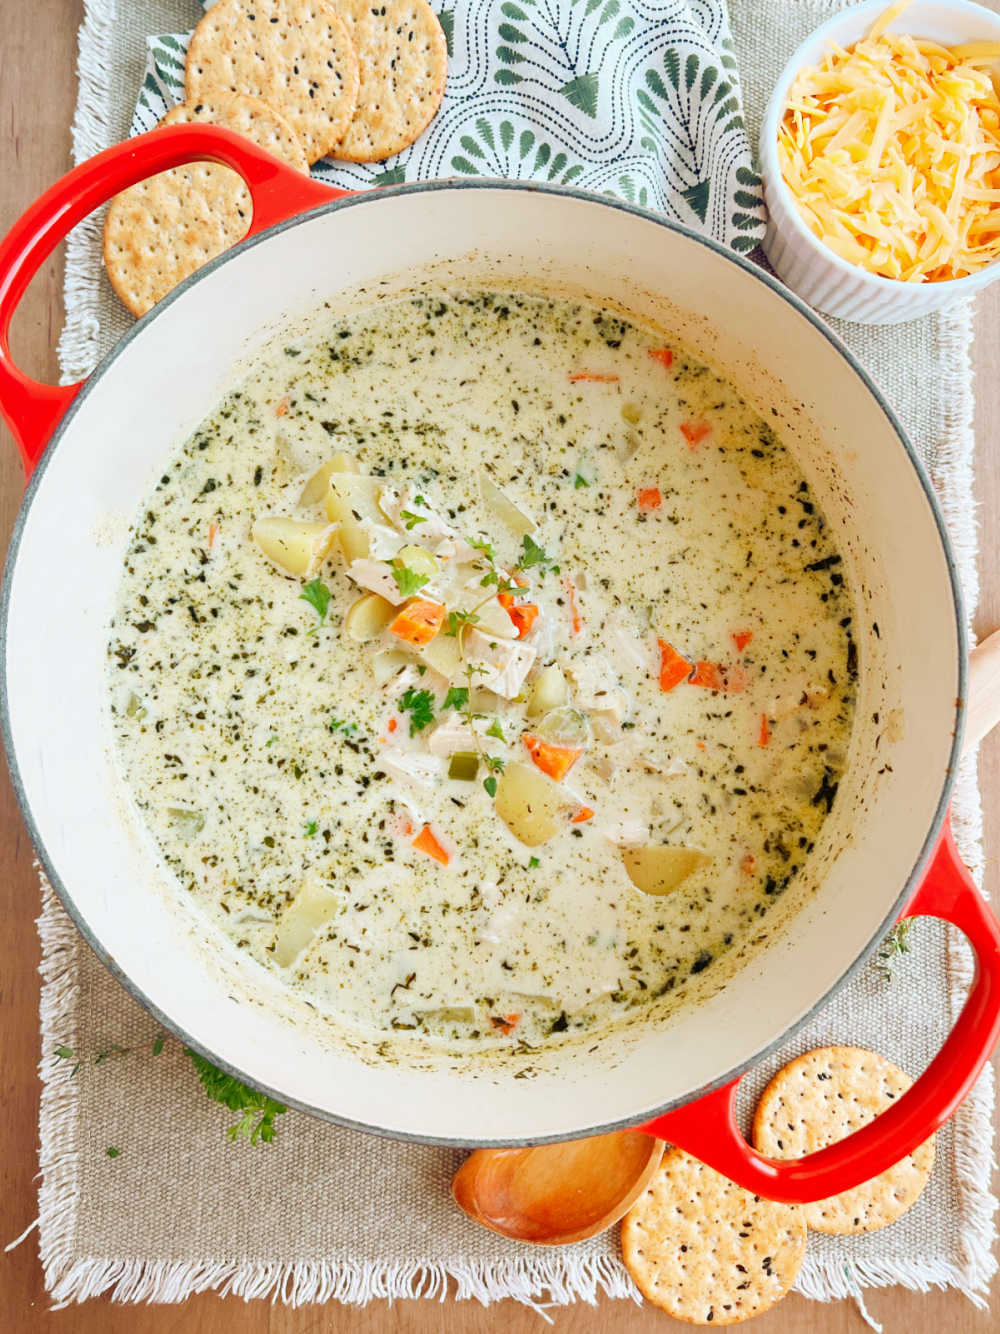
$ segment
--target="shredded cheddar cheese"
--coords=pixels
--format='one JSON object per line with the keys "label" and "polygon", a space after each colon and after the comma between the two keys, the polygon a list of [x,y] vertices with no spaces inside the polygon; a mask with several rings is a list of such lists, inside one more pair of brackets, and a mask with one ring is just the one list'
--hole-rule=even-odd
{"label": "shredded cheddar cheese", "polygon": [[777,139],[781,170],[806,224],[836,254],[870,272],[908,282],[943,281],[968,275],[1000,258],[1000,100],[987,66],[1000,58],[1000,43],[976,42],[951,49],[918,37],[890,34],[885,30],[910,2],[902,0],[883,12],[864,39],[847,49],[833,46],[818,66],[802,69],[792,85]]}

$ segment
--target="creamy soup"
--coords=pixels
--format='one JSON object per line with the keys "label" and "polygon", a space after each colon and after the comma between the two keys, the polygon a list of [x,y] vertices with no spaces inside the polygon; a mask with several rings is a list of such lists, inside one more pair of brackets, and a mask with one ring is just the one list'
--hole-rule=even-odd
{"label": "creamy soup", "polygon": [[421,294],[313,323],[296,342],[285,338],[221,403],[168,464],[133,527],[108,651],[114,727],[127,785],[168,865],[211,924],[315,1007],[355,1032],[477,1047],[555,1041],[606,1025],[674,990],[747,940],[802,866],[835,801],[852,719],[857,670],[850,590],[824,518],[792,456],[741,393],[664,332],[570,299],[488,292]]}

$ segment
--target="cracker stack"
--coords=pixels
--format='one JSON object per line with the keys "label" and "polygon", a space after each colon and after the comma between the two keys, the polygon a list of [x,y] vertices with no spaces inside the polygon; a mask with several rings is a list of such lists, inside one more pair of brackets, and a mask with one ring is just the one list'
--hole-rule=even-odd
{"label": "cracker stack", "polygon": [[[676,1148],[667,1151],[655,1176],[623,1221],[621,1241],[624,1261],[645,1298],[680,1320],[695,1324],[736,1324],[769,1308],[789,1291],[805,1257],[807,1229],[840,1235],[874,1231],[898,1219],[916,1202],[928,1181],[934,1160],[935,1144],[933,1136],[902,1161],[867,1183],[829,1199],[805,1206],[777,1204],[752,1194]],[[753,1122],[753,1145],[772,1158],[795,1158],[827,1147],[868,1123],[911,1086],[912,1080],[890,1060],[859,1047],[833,1046],[810,1051],[781,1068],[761,1095]]]}
{"label": "cracker stack", "polygon": [[[441,103],[447,72],[447,41],[428,0],[389,0],[377,7],[351,0],[218,0],[197,25],[187,52],[184,105],[169,112],[160,125],[198,120],[235,130],[301,170],[326,155],[358,163],[380,161],[407,148],[426,129]],[[118,196],[112,203],[104,231],[105,264],[114,290],[132,313],[143,315],[176,284],[244,236],[252,218],[247,190],[236,173],[215,164],[195,164],[164,173]]]}

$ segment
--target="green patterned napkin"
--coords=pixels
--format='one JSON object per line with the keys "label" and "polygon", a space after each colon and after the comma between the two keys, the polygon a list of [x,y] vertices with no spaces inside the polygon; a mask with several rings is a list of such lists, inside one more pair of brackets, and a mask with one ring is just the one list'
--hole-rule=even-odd
{"label": "green patterned napkin", "polygon": [[[725,0],[469,0],[468,5],[438,10],[452,60],[442,107],[418,142],[384,163],[363,165],[324,160],[314,166],[312,175],[330,184],[355,190],[399,182],[473,175],[552,181],[618,197],[662,212],[742,253],[754,249],[764,233],[764,210],[760,179],[753,169]],[[151,129],[170,106],[183,99],[184,57],[190,33],[150,37],[148,65],[131,126],[133,135]]]}

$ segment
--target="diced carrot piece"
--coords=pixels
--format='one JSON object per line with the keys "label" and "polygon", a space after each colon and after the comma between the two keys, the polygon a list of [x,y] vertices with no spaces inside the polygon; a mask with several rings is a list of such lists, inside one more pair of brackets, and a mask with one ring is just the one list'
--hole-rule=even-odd
{"label": "diced carrot piece", "polygon": [[290,404],[290,399],[287,394],[277,405],[275,409],[275,415],[280,418],[287,414]]}
{"label": "diced carrot piece", "polygon": [[681,655],[666,641],[658,639],[658,645],[661,657],[659,672],[659,683],[661,690],[668,692],[690,677],[692,670],[692,664]]}
{"label": "diced carrot piece", "polygon": [[398,727],[398,720],[391,717],[387,725],[387,730],[390,734],[395,732]]}
{"label": "diced carrot piece", "polygon": [[501,1032],[505,1035],[509,1035],[516,1027],[522,1017],[521,1012],[517,1012],[503,1016],[491,1016],[490,1020],[493,1027]]}
{"label": "diced carrot piece", "polygon": [[429,825],[425,824],[412,843],[413,847],[446,866],[450,863],[450,856],[448,852],[434,834]]}
{"label": "diced carrot piece", "polygon": [[740,693],[748,688],[750,677],[747,671],[741,664],[737,663],[728,667],[723,670],[724,682],[724,688],[727,693]]}
{"label": "diced carrot piece", "polygon": [[497,599],[507,612],[517,631],[517,638],[523,638],[529,631],[540,613],[537,605],[531,603],[515,604],[514,595],[508,592],[502,592],[497,595]]}
{"label": "diced carrot piece", "polygon": [[585,371],[577,371],[569,374],[569,383],[585,382],[602,383],[618,383],[620,379],[619,375]]}
{"label": "diced carrot piece", "polygon": [[546,742],[532,734],[525,734],[523,739],[533,762],[540,770],[556,781],[563,779],[583,752],[582,748],[562,746]]}
{"label": "diced carrot piece", "polygon": [[572,816],[571,823],[576,824],[582,823],[590,820],[595,816],[595,811],[591,808],[583,806]]}
{"label": "diced carrot piece", "polygon": [[746,853],[740,863],[740,868],[744,873],[749,874],[753,872],[756,864],[756,859],[752,853]]}
{"label": "diced carrot piece", "polygon": [[657,348],[647,349],[647,355],[651,358],[657,361],[667,369],[672,365],[673,357],[673,353],[671,349],[663,347]]}
{"label": "diced carrot piece", "polygon": [[711,433],[713,429],[711,424],[703,419],[681,422],[680,429],[686,440],[690,449],[694,451]]}
{"label": "diced carrot piece", "polygon": [[751,641],[753,637],[753,631],[737,631],[731,632],[731,637],[739,653],[743,652]]}
{"label": "diced carrot piece", "polygon": [[700,660],[695,663],[695,670],[690,680],[692,685],[719,691],[724,691],[724,682],[719,665],[708,661]]}
{"label": "diced carrot piece", "polygon": [[770,730],[768,718],[766,713],[762,713],[760,719],[760,726],[758,736],[758,745],[762,747],[769,745],[770,735]]}
{"label": "diced carrot piece", "polygon": [[577,635],[582,631],[582,619],[577,602],[575,585],[572,580],[567,577],[563,580],[567,595],[570,609],[572,635]]}
{"label": "diced carrot piece", "polygon": [[640,512],[647,512],[660,509],[662,505],[662,495],[658,487],[651,487],[647,488],[639,488],[637,492],[637,504]]}
{"label": "diced carrot piece", "polygon": [[517,638],[523,638],[528,634],[539,614],[539,609],[537,605],[530,603],[511,606],[507,611],[517,631]]}
{"label": "diced carrot piece", "polygon": [[208,543],[209,548],[213,547],[218,531],[218,526],[216,523],[212,523],[209,528]]}
{"label": "diced carrot piece", "polygon": [[723,669],[719,664],[701,660],[695,663],[695,671],[691,678],[692,685],[727,693],[739,693],[746,689],[750,678],[740,663]]}
{"label": "diced carrot piece", "polygon": [[393,634],[407,642],[417,646],[424,646],[432,640],[439,631],[445,616],[445,606],[432,601],[420,599],[410,599],[399,612],[388,627]]}

